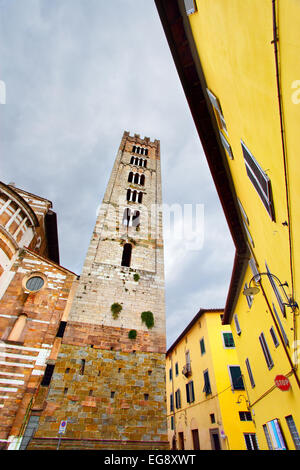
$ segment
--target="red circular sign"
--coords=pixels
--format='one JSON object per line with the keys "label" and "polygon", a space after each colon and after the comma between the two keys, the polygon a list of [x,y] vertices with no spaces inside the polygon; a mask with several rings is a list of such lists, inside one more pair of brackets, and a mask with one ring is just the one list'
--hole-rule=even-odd
{"label": "red circular sign", "polygon": [[277,375],[275,378],[275,385],[282,391],[288,391],[290,388],[290,384],[289,380],[286,376],[282,375]]}

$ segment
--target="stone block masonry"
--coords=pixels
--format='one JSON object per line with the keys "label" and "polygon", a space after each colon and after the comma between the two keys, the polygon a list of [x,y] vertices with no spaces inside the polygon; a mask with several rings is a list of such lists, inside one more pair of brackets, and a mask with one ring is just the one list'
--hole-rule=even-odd
{"label": "stone block masonry", "polygon": [[[64,419],[68,420],[67,430],[62,440],[61,449],[168,449],[166,414],[165,385],[165,320],[164,275],[161,205],[160,143],[138,135],[130,136],[128,132],[124,132],[104,197],[100,207],[80,278],[69,315],[61,347],[59,351],[44,408],[40,418],[38,429],[29,445],[28,449],[56,449],[59,424]],[[139,224],[132,225],[123,216],[128,210],[139,214]],[[143,311],[153,316],[154,324],[149,326],[141,319]],[[132,184],[130,173],[137,173],[144,178]],[[114,303],[121,307],[115,316],[111,308]],[[148,214],[152,213],[150,233]]]}

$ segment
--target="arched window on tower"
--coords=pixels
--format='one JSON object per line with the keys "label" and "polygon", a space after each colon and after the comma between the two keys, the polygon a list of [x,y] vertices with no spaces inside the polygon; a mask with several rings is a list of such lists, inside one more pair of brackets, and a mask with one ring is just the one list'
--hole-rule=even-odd
{"label": "arched window on tower", "polygon": [[132,199],[130,199],[134,202],[136,202],[137,198],[137,191],[133,191],[132,194]]}
{"label": "arched window on tower", "polygon": [[135,161],[135,165],[138,165],[139,160],[136,156]]}
{"label": "arched window on tower", "polygon": [[140,185],[144,186],[145,182],[145,176],[143,173],[140,177]]}
{"label": "arched window on tower", "polygon": [[128,227],[130,225],[130,221],[131,211],[129,208],[126,208],[124,211],[123,215],[123,219],[122,223],[123,225]]}
{"label": "arched window on tower", "polygon": [[134,164],[135,158],[134,156],[131,156],[130,164]]}
{"label": "arched window on tower", "polygon": [[131,244],[127,243],[126,243],[123,248],[123,251],[121,265],[122,266],[130,267],[131,260],[132,246]]}
{"label": "arched window on tower", "polygon": [[128,182],[132,182],[133,180],[133,172],[130,172],[128,178]]}
{"label": "arched window on tower", "polygon": [[127,191],[127,198],[126,196],[127,201],[130,201],[131,195],[131,191],[129,188]]}
{"label": "arched window on tower", "polygon": [[132,219],[132,226],[135,227],[139,227],[140,225],[140,211],[134,211]]}
{"label": "arched window on tower", "polygon": [[136,150],[136,146],[133,146],[132,151],[133,152],[137,151]]}
{"label": "arched window on tower", "polygon": [[134,176],[134,182],[135,184],[139,184],[139,175],[137,172]]}
{"label": "arched window on tower", "polygon": [[145,149],[145,154],[147,157],[148,153],[148,149]]}
{"label": "arched window on tower", "polygon": [[143,165],[146,169],[147,165],[147,160],[144,160],[143,163]]}
{"label": "arched window on tower", "polygon": [[141,192],[139,192],[138,198],[138,202],[141,203],[142,203],[143,193]]}

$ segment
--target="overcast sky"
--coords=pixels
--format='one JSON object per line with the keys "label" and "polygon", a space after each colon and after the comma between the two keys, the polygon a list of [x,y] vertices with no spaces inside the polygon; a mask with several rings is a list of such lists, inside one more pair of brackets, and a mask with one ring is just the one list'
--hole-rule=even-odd
{"label": "overcast sky", "polygon": [[159,140],[161,144],[163,199],[164,204],[191,204],[204,206],[204,244],[194,251],[183,241],[169,235],[165,241],[165,259],[167,342],[168,348],[201,308],[224,308],[233,264],[234,248],[216,192],[153,0],[118,0],[111,2],[100,0],[0,0],[0,78],[6,85],[6,104],[0,104],[0,134],[1,180],[5,183],[15,182],[16,186],[51,200],[58,217],[61,265],[80,274],[94,225],[97,208],[101,202],[124,130]]}

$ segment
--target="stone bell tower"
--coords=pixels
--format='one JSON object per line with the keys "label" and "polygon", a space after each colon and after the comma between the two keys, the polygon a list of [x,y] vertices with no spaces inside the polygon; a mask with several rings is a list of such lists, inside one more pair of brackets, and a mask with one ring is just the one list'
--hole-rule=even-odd
{"label": "stone bell tower", "polygon": [[165,316],[163,242],[162,236],[160,142],[124,132],[111,175],[97,218],[78,286],[70,312],[51,379],[45,405],[35,434],[28,449],[55,449],[57,445],[59,422],[67,419],[67,427],[60,444],[60,449],[168,449],[165,401]]}

